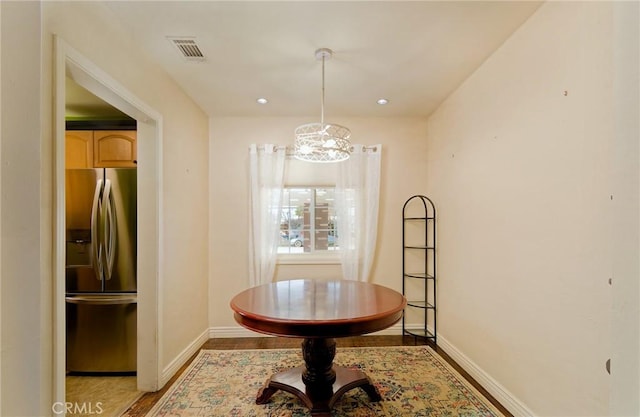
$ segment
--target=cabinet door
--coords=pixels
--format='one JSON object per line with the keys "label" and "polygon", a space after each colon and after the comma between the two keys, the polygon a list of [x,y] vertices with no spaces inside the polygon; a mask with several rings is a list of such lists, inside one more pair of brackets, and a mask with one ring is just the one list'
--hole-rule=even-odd
{"label": "cabinet door", "polygon": [[136,139],[136,131],[94,131],[94,137],[93,141],[94,145],[94,166],[102,168],[117,167],[136,167],[137,152]]}
{"label": "cabinet door", "polygon": [[65,138],[65,165],[67,169],[92,168],[93,166],[93,131],[66,131]]}

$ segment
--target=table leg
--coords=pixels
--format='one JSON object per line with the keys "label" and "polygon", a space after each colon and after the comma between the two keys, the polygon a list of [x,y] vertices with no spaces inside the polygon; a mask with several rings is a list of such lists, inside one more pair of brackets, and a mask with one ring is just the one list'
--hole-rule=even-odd
{"label": "table leg", "polygon": [[312,416],[329,416],[331,409],[337,400],[346,392],[360,386],[368,395],[371,401],[380,401],[381,397],[378,391],[366,374],[358,370],[350,369],[332,365],[335,356],[336,344],[334,339],[312,338],[303,340],[302,349],[305,366],[287,370],[273,375],[260,390],[256,400],[256,404],[265,404],[277,390],[282,390],[297,396],[310,410]]}

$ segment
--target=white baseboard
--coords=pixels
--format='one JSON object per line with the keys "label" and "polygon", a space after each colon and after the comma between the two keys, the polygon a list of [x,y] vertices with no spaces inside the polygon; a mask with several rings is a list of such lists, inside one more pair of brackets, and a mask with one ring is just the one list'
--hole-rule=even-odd
{"label": "white baseboard", "polygon": [[486,372],[449,342],[443,336],[439,334],[437,340],[438,347],[442,349],[459,365],[473,378],[510,412],[515,416],[520,417],[533,417],[534,413],[524,404]]}
{"label": "white baseboard", "polygon": [[225,327],[210,327],[208,331],[209,338],[236,338],[259,337],[269,337],[269,335],[262,334],[248,330],[248,329],[238,326],[229,326]]}
{"label": "white baseboard", "polygon": [[210,338],[209,334],[209,330],[206,330],[193,341],[175,358],[163,369],[160,378],[160,388],[164,386],[188,360],[192,355],[196,353],[205,342]]}
{"label": "white baseboard", "polygon": [[[231,338],[254,337],[268,337],[268,335],[258,333],[239,326],[230,326],[226,327],[213,327],[209,328],[209,338]],[[372,333],[370,335],[402,335],[402,328],[401,324],[397,324],[388,328],[378,332]]]}

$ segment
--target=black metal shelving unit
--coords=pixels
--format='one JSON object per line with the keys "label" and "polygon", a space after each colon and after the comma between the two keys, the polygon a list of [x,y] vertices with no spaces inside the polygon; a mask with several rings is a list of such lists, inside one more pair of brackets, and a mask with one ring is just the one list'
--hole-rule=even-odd
{"label": "black metal shelving unit", "polygon": [[[402,328],[403,334],[426,340],[437,344],[436,274],[436,213],[435,206],[429,198],[423,195],[413,195],[404,204],[402,214],[402,266],[403,272],[402,290],[407,300],[407,305],[402,321]],[[408,315],[416,318],[421,317],[421,327],[408,329],[406,321]]]}

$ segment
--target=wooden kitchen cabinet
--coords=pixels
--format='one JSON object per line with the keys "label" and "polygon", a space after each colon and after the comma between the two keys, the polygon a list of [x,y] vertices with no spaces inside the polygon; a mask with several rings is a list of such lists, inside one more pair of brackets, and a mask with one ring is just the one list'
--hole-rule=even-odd
{"label": "wooden kitchen cabinet", "polygon": [[136,167],[137,151],[137,132],[133,130],[67,130],[65,136],[66,143],[65,153],[67,169],[86,168],[103,168]]}
{"label": "wooden kitchen cabinet", "polygon": [[132,131],[125,130],[121,131],[93,131],[93,163],[94,167],[102,168],[119,167],[136,167],[137,159],[137,131]]}
{"label": "wooden kitchen cabinet", "polygon": [[66,169],[89,168],[93,167],[93,131],[85,131],[79,130],[77,131],[66,131],[65,138],[66,142],[65,149]]}

